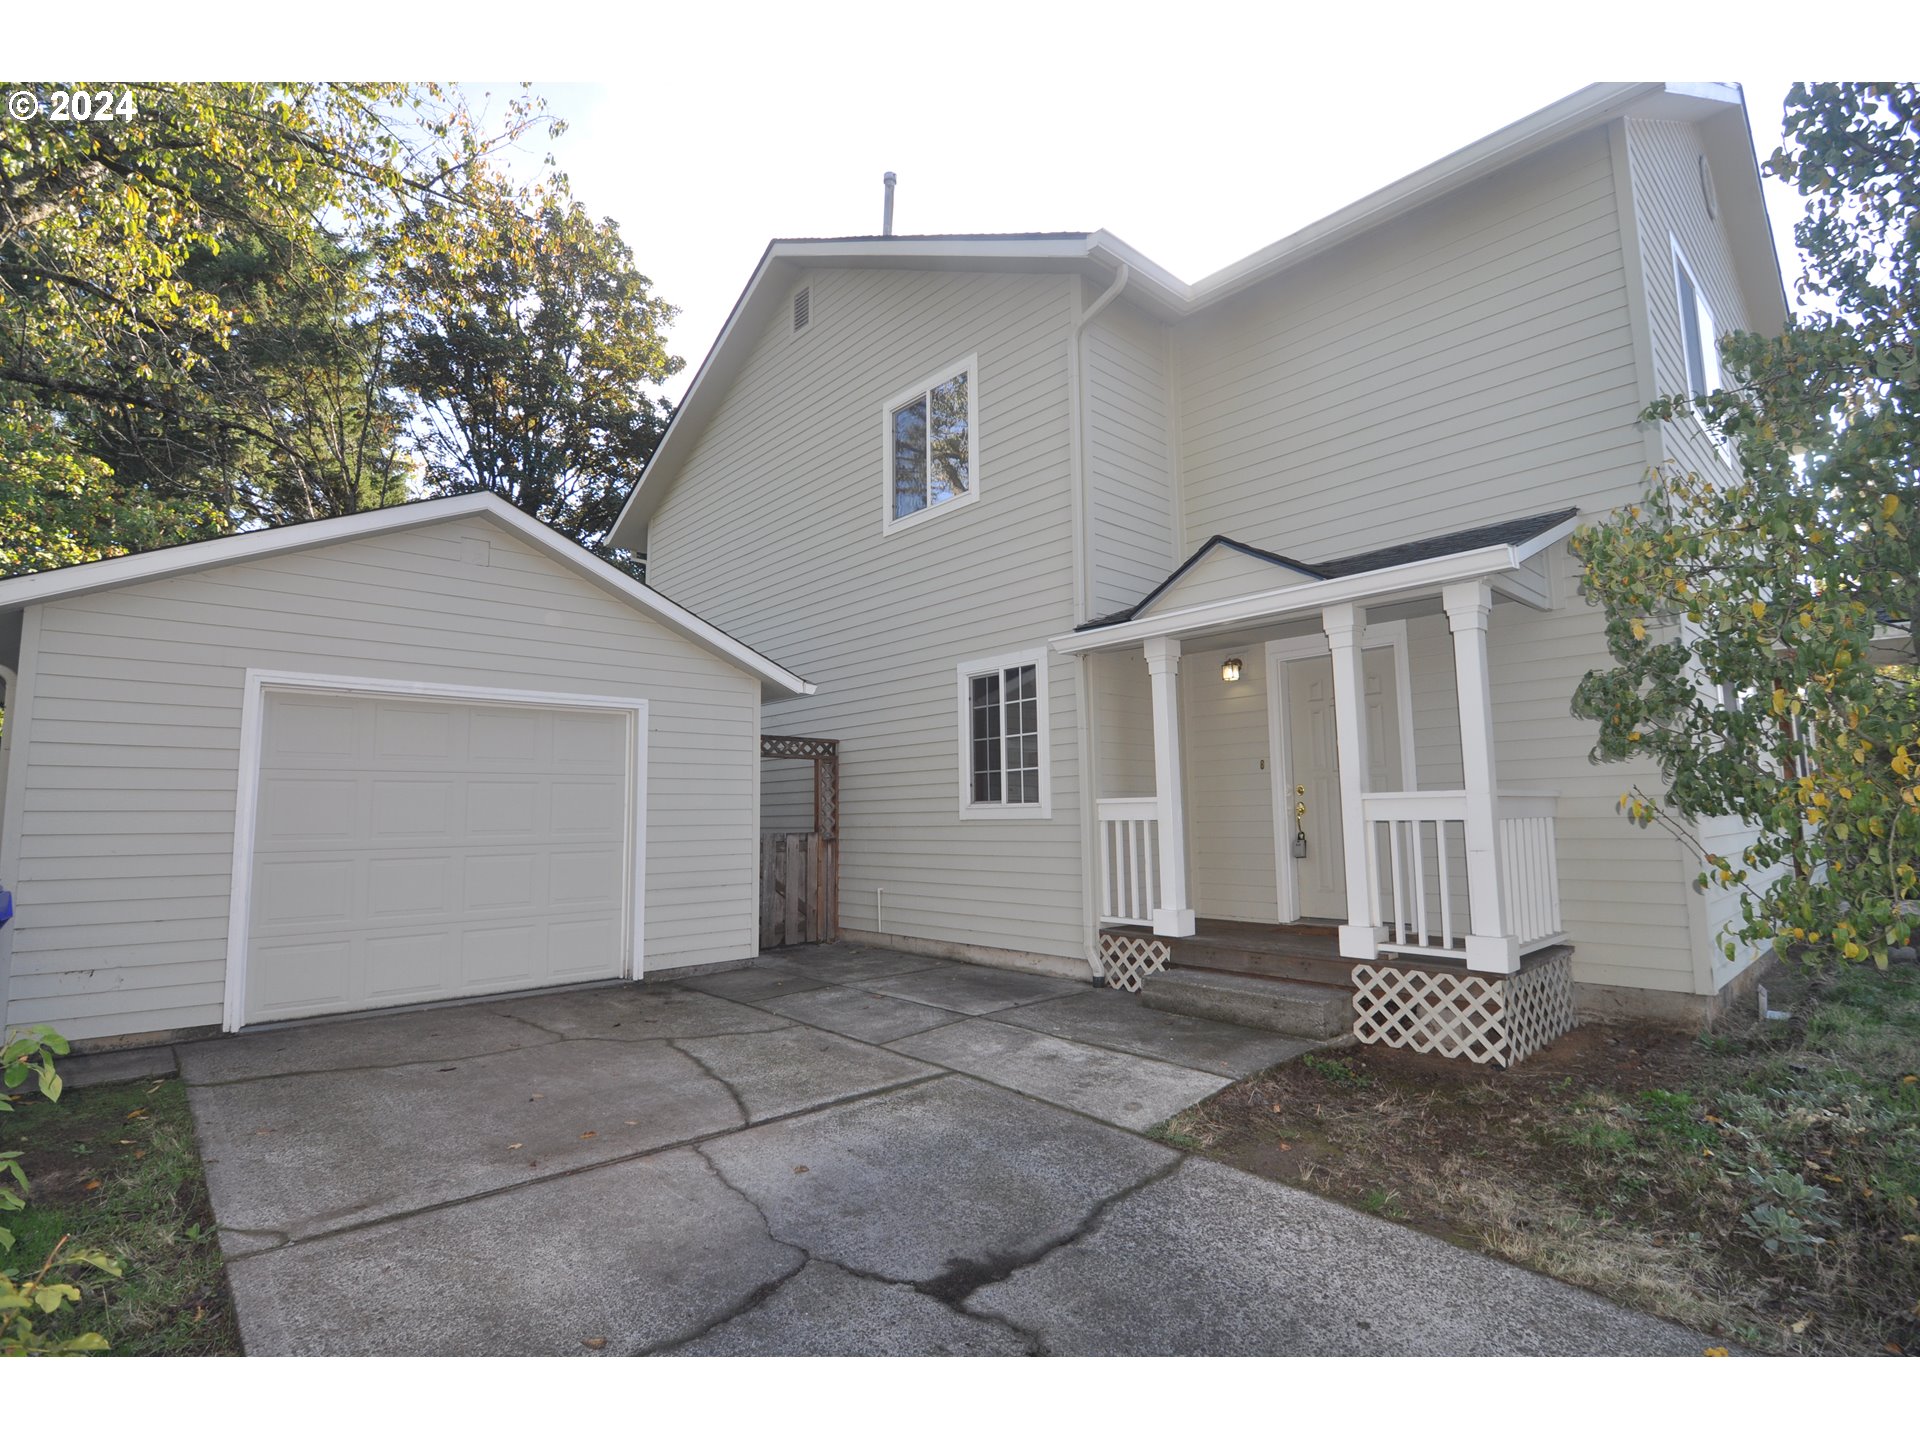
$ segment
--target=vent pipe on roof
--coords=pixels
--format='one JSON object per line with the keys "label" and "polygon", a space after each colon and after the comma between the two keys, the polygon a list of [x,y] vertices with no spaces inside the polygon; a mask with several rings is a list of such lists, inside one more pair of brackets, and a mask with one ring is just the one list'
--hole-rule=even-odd
{"label": "vent pipe on roof", "polygon": [[885,195],[883,221],[883,236],[891,236],[893,231],[894,194],[896,182],[896,172],[889,171],[884,174]]}

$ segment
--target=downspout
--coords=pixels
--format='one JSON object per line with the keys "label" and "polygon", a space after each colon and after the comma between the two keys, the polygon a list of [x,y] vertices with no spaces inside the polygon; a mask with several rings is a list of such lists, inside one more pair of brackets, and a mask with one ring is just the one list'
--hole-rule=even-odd
{"label": "downspout", "polygon": [[[1074,619],[1077,626],[1091,616],[1091,523],[1086,458],[1083,334],[1087,325],[1124,291],[1130,279],[1130,267],[1122,262],[1111,284],[1074,322],[1071,351],[1073,426],[1072,445],[1072,500],[1074,507],[1075,553]],[[1094,977],[1101,975],[1095,857],[1099,843],[1095,778],[1095,734],[1092,714],[1093,662],[1088,653],[1073,657],[1080,772],[1083,930],[1089,944],[1085,958]]]}

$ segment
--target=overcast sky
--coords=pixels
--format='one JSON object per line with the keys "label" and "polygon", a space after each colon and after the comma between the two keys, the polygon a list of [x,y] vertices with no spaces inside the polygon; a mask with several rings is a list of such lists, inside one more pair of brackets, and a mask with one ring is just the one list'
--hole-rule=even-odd
{"label": "overcast sky", "polygon": [[[632,80],[534,85],[570,128],[551,148],[586,205],[615,219],[659,293],[682,310],[668,337],[688,366],[668,389],[676,400],[707,352],[769,238],[879,233],[885,169],[897,171],[896,232],[922,233],[1108,229],[1191,282],[1581,87],[1578,73],[1519,73],[1499,84],[1464,85],[1444,74],[1380,85],[1346,76],[1295,74],[1281,82],[1266,55],[1228,56],[1208,85],[1153,88],[1149,69],[1089,59],[1073,82],[1064,39],[1036,20],[1026,45],[998,53],[949,56],[941,71],[882,91],[818,69],[819,46],[802,42],[754,47],[732,57],[723,71],[642,66]],[[1676,77],[1741,80],[1763,156],[1777,144],[1786,80],[1718,75]],[[1767,197],[1783,260],[1790,260],[1796,197],[1773,184]],[[657,120],[663,111],[688,117],[664,137]]]}

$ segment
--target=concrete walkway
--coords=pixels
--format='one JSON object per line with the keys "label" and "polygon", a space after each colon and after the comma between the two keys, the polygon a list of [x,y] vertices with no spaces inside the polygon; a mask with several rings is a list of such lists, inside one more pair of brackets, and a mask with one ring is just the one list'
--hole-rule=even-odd
{"label": "concrete walkway", "polygon": [[179,1047],[245,1343],[251,1354],[1699,1354],[1701,1338],[1518,1269],[1159,1144],[1139,1133],[1229,1083],[1305,1048],[1271,1034],[1146,1010],[1131,998],[1079,983],[834,944],[714,976],[468,1004],[250,1034]]}

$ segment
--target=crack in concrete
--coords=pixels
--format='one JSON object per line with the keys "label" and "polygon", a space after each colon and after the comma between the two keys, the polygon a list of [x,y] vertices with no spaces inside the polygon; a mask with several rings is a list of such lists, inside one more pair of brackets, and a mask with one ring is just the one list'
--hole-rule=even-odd
{"label": "crack in concrete", "polygon": [[414,1061],[394,1061],[356,1065],[343,1065],[317,1069],[278,1071],[261,1074],[195,1081],[182,1077],[182,1082],[188,1089],[215,1089],[260,1082],[376,1072],[454,1064],[541,1049],[562,1042],[556,1040],[509,1046],[504,1048]]}
{"label": "crack in concrete", "polygon": [[727,1030],[680,1036],[656,1036],[632,1038],[600,1035],[559,1035],[540,1026],[533,1027],[556,1037],[542,1042],[512,1045],[501,1049],[412,1061],[398,1060],[381,1063],[337,1066],[321,1069],[280,1071],[210,1080],[181,1082],[193,1089],[214,1089],[270,1081],[422,1068],[428,1066],[440,1066],[546,1049],[559,1044],[601,1044],[629,1046],[662,1045],[678,1049],[677,1041],[727,1038],[772,1034],[799,1027],[797,1022],[790,1022],[762,1030],[742,1031]]}
{"label": "crack in concrete", "polygon": [[[989,1255],[983,1259],[955,1257],[941,1274],[929,1280],[917,1280],[866,1270],[841,1260],[823,1258],[793,1238],[780,1235],[759,1201],[728,1179],[702,1147],[710,1141],[703,1140],[690,1145],[721,1184],[751,1206],[760,1217],[770,1241],[802,1252],[808,1260],[835,1267],[853,1276],[889,1286],[911,1289],[933,1300],[963,1319],[1002,1326],[1029,1345],[1031,1355],[1048,1355],[1043,1337],[1003,1316],[969,1309],[964,1303],[982,1287],[1003,1281],[1096,1232],[1111,1208],[1179,1170],[1188,1156],[1176,1151],[1165,1165],[1099,1199],[1068,1232],[1027,1251]],[[778,1289],[777,1284],[754,1304],[764,1303]],[[952,1077],[950,1072],[908,1085]],[[754,1305],[738,1309],[734,1315],[747,1313]],[[723,1320],[699,1333],[710,1334]],[[690,1343],[686,1337],[672,1343]]]}
{"label": "crack in concrete", "polygon": [[674,1041],[668,1040],[669,1047],[689,1060],[710,1080],[722,1088],[735,1106],[742,1128],[752,1124],[752,1117],[744,1099],[732,1082],[720,1074],[702,1058]]}
{"label": "crack in concrete", "polygon": [[974,1314],[927,1291],[921,1284],[851,1265],[843,1260],[825,1259],[798,1241],[779,1235],[766,1211],[753,1196],[729,1179],[710,1155],[697,1145],[691,1147],[717,1182],[748,1205],[760,1219],[768,1241],[802,1255],[801,1264],[776,1280],[757,1288],[748,1297],[709,1324],[639,1353],[656,1356],[701,1339],[767,1304],[810,1264],[817,1264],[892,1289],[911,1290],[934,1300],[958,1317],[975,1323],[985,1323],[1003,1328],[1025,1343],[1033,1356],[1046,1353],[1039,1337],[1001,1316]]}
{"label": "crack in concrete", "polygon": [[[310,1244],[542,1185],[613,1166],[635,1162],[682,1149],[695,1150],[712,1141],[839,1106],[902,1091],[951,1076],[947,1071],[933,1075],[916,1077],[858,1095],[838,1097],[755,1121],[703,1132],[637,1150],[611,1156],[507,1184],[433,1202],[342,1227],[289,1238],[286,1244],[238,1258],[248,1260],[291,1246]],[[288,1233],[277,1231],[260,1231],[248,1233]]]}
{"label": "crack in concrete", "polygon": [[688,1147],[698,1158],[714,1180],[748,1206],[758,1218],[769,1243],[788,1249],[800,1257],[798,1263],[782,1275],[757,1287],[740,1301],[709,1322],[636,1353],[642,1355],[658,1355],[701,1339],[771,1300],[784,1286],[802,1272],[815,1257],[804,1247],[782,1240],[774,1234],[771,1220],[758,1202],[727,1178],[710,1156],[696,1144]]}
{"label": "crack in concrete", "polygon": [[964,1302],[982,1287],[1006,1280],[1019,1271],[1039,1263],[1052,1254],[1094,1233],[1109,1208],[1174,1173],[1185,1161],[1184,1155],[1176,1155],[1168,1164],[1098,1201],[1078,1224],[1064,1236],[1025,1253],[993,1254],[978,1260],[961,1257],[950,1260],[947,1269],[933,1280],[916,1284],[916,1288],[965,1314],[975,1313],[964,1309]]}

